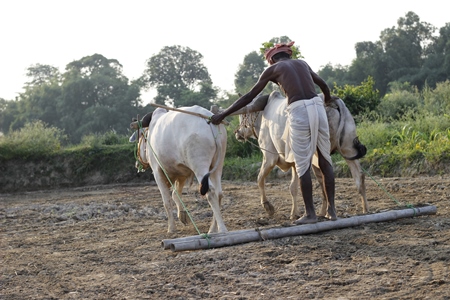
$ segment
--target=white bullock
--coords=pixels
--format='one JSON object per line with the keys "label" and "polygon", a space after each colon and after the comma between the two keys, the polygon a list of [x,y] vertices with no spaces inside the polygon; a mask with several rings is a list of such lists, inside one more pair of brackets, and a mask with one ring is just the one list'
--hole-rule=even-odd
{"label": "white bullock", "polygon": [[[141,163],[148,163],[152,170],[163,200],[168,220],[168,233],[175,232],[176,227],[173,215],[172,199],[176,204],[179,218],[185,225],[189,220],[181,202],[182,189],[186,183],[192,183],[194,176],[200,184],[200,195],[205,195],[213,212],[213,219],[208,233],[219,232],[228,232],[222,218],[220,209],[222,194],[221,178],[226,148],[227,137],[226,130],[223,124],[219,125],[208,124],[206,119],[181,112],[171,111],[158,107],[153,113],[147,132],[139,139],[146,139],[146,142],[140,143],[139,152]],[[181,107],[179,109],[208,116],[213,114],[201,106]]]}
{"label": "white bullock", "polygon": [[[236,112],[232,115],[239,114],[240,126],[235,132],[235,137],[241,141],[245,141],[249,138],[254,138],[258,140],[259,146],[263,154],[263,161],[258,176],[257,181],[261,197],[261,204],[270,215],[274,215],[274,208],[267,198],[265,192],[265,179],[276,165],[285,172],[291,169],[292,173],[290,188],[292,199],[291,219],[295,220],[301,215],[298,206],[298,193],[299,181],[294,164],[285,162],[285,142],[282,137],[285,129],[287,120],[286,110],[287,100],[279,92],[275,91],[268,95],[256,98],[252,103]],[[365,188],[365,176],[362,170],[358,159],[366,155],[366,147],[360,143],[356,134],[356,126],[353,118],[342,100],[333,96],[334,102],[326,106],[330,132],[331,153],[338,152],[343,156],[349,167],[361,199],[363,213],[368,213],[368,207]],[[314,156],[312,170],[323,188],[323,178],[318,165],[317,158]],[[325,216],[327,206],[326,197],[324,196],[319,216]]]}

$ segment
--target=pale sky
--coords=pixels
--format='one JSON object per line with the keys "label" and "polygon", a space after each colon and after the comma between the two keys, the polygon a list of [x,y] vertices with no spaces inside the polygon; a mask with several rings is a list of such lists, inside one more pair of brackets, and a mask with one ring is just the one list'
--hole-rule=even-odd
{"label": "pale sky", "polygon": [[[430,23],[439,29],[450,21],[449,6],[442,0],[397,0],[357,1],[335,0],[313,1],[292,0],[278,1],[230,0],[226,1],[210,0],[149,0],[145,1],[87,0],[0,0],[0,98],[12,100],[20,93],[27,79],[25,75],[27,67],[37,63],[51,65],[63,72],[67,63],[98,53],[109,59],[117,59],[123,66],[123,72],[130,80],[138,78],[144,72],[146,60],[158,53],[163,47],[178,45],[192,49],[203,55],[203,62],[210,74],[214,85],[225,91],[234,91],[234,77],[245,56],[253,51],[259,51],[260,45],[274,37],[286,36],[295,41],[305,59],[315,72],[328,63],[335,65],[349,65],[356,56],[354,48],[356,43],[366,41],[378,41],[382,30],[397,26],[397,20],[409,11],[416,13],[422,22]],[[151,100],[148,93],[142,97],[145,104]]]}

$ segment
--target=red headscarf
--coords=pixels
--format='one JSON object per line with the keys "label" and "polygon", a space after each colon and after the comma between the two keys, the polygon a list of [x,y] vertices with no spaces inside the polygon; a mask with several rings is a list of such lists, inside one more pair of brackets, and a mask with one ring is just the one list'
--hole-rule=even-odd
{"label": "red headscarf", "polygon": [[265,57],[267,61],[271,64],[273,63],[272,58],[275,54],[282,52],[284,52],[288,53],[291,57],[292,53],[292,48],[291,50],[292,45],[296,42],[292,41],[290,43],[286,44],[285,43],[277,44],[273,47],[265,51]]}

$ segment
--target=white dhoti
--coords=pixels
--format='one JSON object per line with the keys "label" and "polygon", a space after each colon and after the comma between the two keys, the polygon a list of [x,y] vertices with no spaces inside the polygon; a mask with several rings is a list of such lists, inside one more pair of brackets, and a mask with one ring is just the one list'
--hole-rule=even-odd
{"label": "white dhoti", "polygon": [[288,105],[287,110],[288,121],[283,137],[286,141],[285,158],[286,162],[295,162],[297,172],[300,177],[307,171],[311,164],[315,153],[318,149],[322,153],[323,157],[332,165],[330,153],[330,144],[329,127],[325,108],[321,98],[318,96],[311,99],[305,100],[299,100]]}

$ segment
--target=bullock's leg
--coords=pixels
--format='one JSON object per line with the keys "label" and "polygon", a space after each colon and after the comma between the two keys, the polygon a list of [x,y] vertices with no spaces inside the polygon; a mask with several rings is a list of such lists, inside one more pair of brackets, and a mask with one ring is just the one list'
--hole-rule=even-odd
{"label": "bullock's leg", "polygon": [[368,204],[366,196],[365,179],[365,175],[362,171],[362,169],[359,160],[346,160],[347,163],[349,167],[353,178],[354,178],[359,195],[360,194],[363,212],[364,213],[368,213],[369,211]]}
{"label": "bullock's leg", "polygon": [[273,168],[274,168],[275,164],[275,163],[268,162],[264,156],[263,160],[257,179],[258,186],[260,193],[261,199],[261,203],[264,208],[269,215],[269,216],[273,216],[275,212],[275,210],[273,206],[267,199],[267,197],[265,191],[265,179]]}
{"label": "bullock's leg", "polygon": [[327,210],[325,217],[331,220],[337,220],[336,212],[335,207],[335,182],[334,171],[332,165],[324,158],[322,154],[318,150],[319,166],[322,173],[324,183],[323,188],[325,191],[328,205]]}
{"label": "bullock's leg", "polygon": [[322,203],[321,207],[320,212],[318,215],[318,216],[325,217],[327,212],[327,208],[328,204],[327,199],[324,188],[324,184],[322,172],[321,172],[320,168],[314,165],[312,165],[313,170],[314,174],[320,185],[322,193]]}
{"label": "bullock's leg", "polygon": [[181,203],[182,199],[182,191],[185,183],[185,179],[178,179],[174,182],[175,187],[172,192],[172,198],[175,203],[176,203],[177,209],[177,215],[179,219],[184,225],[188,225],[188,215]]}
{"label": "bullock's leg", "polygon": [[298,205],[298,195],[299,181],[297,173],[295,167],[292,167],[292,173],[290,185],[290,191],[292,199],[292,206],[290,218],[291,220],[295,220],[299,218],[300,217],[300,213]]}
{"label": "bullock's leg", "polygon": [[217,232],[222,233],[228,231],[224,223],[221,213],[221,206],[220,206],[222,195],[221,184],[220,182],[221,178],[221,174],[217,174],[220,172],[216,172],[210,175],[209,192],[208,190],[207,197],[208,201],[213,212],[213,219],[208,233],[215,233]]}
{"label": "bullock's leg", "polygon": [[163,200],[164,206],[168,220],[168,233],[174,233],[176,229],[176,226],[173,214],[173,209],[171,196],[169,187],[167,184],[167,180],[165,176],[159,168],[155,168],[154,173],[154,177],[159,189],[161,195]]}

